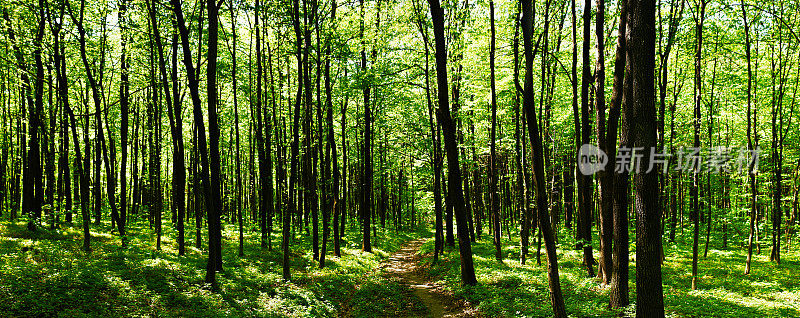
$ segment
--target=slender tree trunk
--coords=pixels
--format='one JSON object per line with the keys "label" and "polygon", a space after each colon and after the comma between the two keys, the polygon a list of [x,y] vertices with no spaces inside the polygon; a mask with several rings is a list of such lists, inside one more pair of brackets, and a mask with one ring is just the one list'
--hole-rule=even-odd
{"label": "slender tree trunk", "polygon": [[[592,176],[581,174],[578,178],[583,181],[579,184],[578,190],[579,192],[579,222],[578,233],[579,245],[583,250],[583,264],[586,268],[589,277],[594,276],[594,265],[595,261],[592,252],[592,244],[591,225],[593,217],[592,180]],[[591,38],[590,34],[591,24],[591,0],[585,0],[583,16],[583,65],[581,91],[581,144],[589,144],[591,141],[591,127],[589,115],[590,106],[589,93],[592,79],[590,56],[590,46]]]}
{"label": "slender tree trunk", "polygon": [[495,256],[496,260],[502,262],[500,224],[500,206],[497,180],[498,178],[496,166],[497,165],[496,144],[497,109],[495,81],[495,35],[494,2],[489,0],[490,18],[490,76],[491,98],[491,107],[492,121],[490,143],[490,168],[489,172],[490,184],[491,206],[492,212],[494,216],[493,225],[494,234]]}
{"label": "slender tree trunk", "polygon": [[[325,100],[327,128],[326,158],[324,166],[323,178],[328,181],[332,177],[332,185],[329,181],[324,184],[326,205],[328,209],[323,209],[323,236],[322,247],[320,257],[320,268],[324,268],[329,234],[329,227],[330,213],[333,212],[334,216],[334,248],[336,256],[339,256],[338,232],[337,207],[339,200],[339,174],[333,123],[333,117],[332,86],[330,74],[331,54],[331,39],[335,30],[335,24],[332,30],[326,35],[325,50]],[[337,2],[333,0],[331,10],[331,20],[336,22],[336,16]]]}
{"label": "slender tree trunk", "polygon": [[461,266],[461,280],[464,285],[473,285],[477,284],[473,263],[473,259],[466,218],[466,213],[463,194],[461,186],[461,176],[456,139],[456,131],[454,122],[450,115],[447,76],[447,54],[444,30],[444,12],[438,0],[428,0],[433,23],[436,54],[437,88],[439,104],[437,116],[443,128],[445,145],[448,163],[448,188],[456,219],[459,242],[459,247]]}
{"label": "slender tree trunk", "polygon": [[220,223],[221,205],[221,175],[219,141],[220,132],[217,108],[218,100],[217,96],[216,77],[218,43],[218,9],[217,0],[207,0],[208,19],[207,86],[209,133],[209,146],[210,194],[209,199],[210,203],[207,208],[209,235],[209,256],[205,281],[216,288],[216,282],[215,271],[222,271],[221,246],[221,227]]}
{"label": "slender tree trunk", "polygon": [[293,26],[296,38],[296,50],[295,54],[297,61],[297,89],[294,106],[293,131],[293,140],[291,146],[291,175],[289,185],[289,210],[284,213],[282,228],[282,240],[283,260],[282,275],[283,279],[287,281],[291,280],[289,248],[290,230],[290,225],[292,214],[298,213],[295,194],[295,187],[297,183],[298,169],[297,171],[299,146],[299,128],[300,106],[302,99],[303,68],[302,51],[302,36],[300,24],[299,0],[293,0]]}
{"label": "slender tree trunk", "polygon": [[[203,117],[199,92],[199,79],[197,75],[195,67],[191,60],[191,49],[188,37],[189,33],[185,21],[181,5],[181,0],[171,0],[171,4],[176,17],[183,50],[183,63],[186,70],[193,107],[194,124],[197,133],[196,138],[196,144],[202,167],[201,166],[200,178],[204,194],[204,204],[206,209],[217,216],[216,212],[211,211],[215,208],[214,198],[212,198],[209,171],[209,161],[208,150],[206,142],[205,125]],[[207,268],[206,282],[214,284],[216,280],[215,275],[216,270],[221,269],[214,266],[212,251],[212,240],[210,231],[209,236],[209,266]],[[216,89],[214,84],[213,89],[209,89],[209,101],[216,101]],[[212,0],[208,2],[210,12],[216,13],[216,7]],[[211,110],[216,111],[216,102],[214,105],[209,107],[209,114],[211,117]],[[209,228],[211,229],[212,218],[209,216]],[[209,66],[211,63],[212,54],[209,52]],[[199,210],[196,205],[195,213],[199,214]],[[215,64],[216,53],[213,54]],[[214,21],[216,31],[216,16]],[[215,73],[212,79],[216,80]],[[216,118],[216,112],[212,115]],[[209,51],[212,49],[209,44]],[[198,216],[197,221],[201,220]],[[199,243],[199,234],[197,242]]]}
{"label": "slender tree trunk", "polygon": [[[613,204],[612,263],[612,268],[610,298],[610,304],[612,308],[621,308],[629,305],[629,244],[628,221],[628,203],[629,173],[625,168],[618,173],[616,169],[608,187],[613,187]],[[616,138],[617,122],[620,117],[624,94],[630,81],[625,76],[627,57],[627,41],[626,37],[628,13],[628,0],[624,0],[619,3],[620,13],[613,80],[613,88],[610,106],[606,142],[608,146],[616,144]],[[623,128],[620,135],[619,147],[630,147],[632,143],[627,126],[630,121],[626,118],[622,118]],[[608,162],[616,162],[616,151],[608,148],[609,157]]]}
{"label": "slender tree trunk", "polygon": [[[610,169],[608,172],[602,171],[598,177],[600,197],[600,260],[598,268],[598,273],[604,285],[610,284],[613,268],[612,257],[613,205],[613,181]],[[596,23],[597,51],[598,59],[596,65],[595,81],[596,107],[596,128],[598,143],[600,147],[606,154],[610,153],[609,149],[614,148],[606,138],[606,130],[611,128],[606,126],[605,109],[605,64],[604,51],[605,47],[604,36],[605,0],[596,0],[597,7],[596,16]],[[612,139],[616,139],[616,130]]]}
{"label": "slender tree trunk", "polygon": [[533,78],[534,44],[532,40],[533,32],[533,20],[531,4],[531,0],[521,0],[522,17],[521,24],[523,32],[524,53],[526,62],[525,75],[525,85],[523,97],[523,105],[528,125],[528,130],[533,151],[533,164],[535,179],[536,195],[536,204],[538,211],[538,222],[544,238],[548,265],[548,276],[551,304],[555,318],[567,317],[560,285],[557,256],[554,236],[552,231],[549,217],[546,212],[548,196],[545,183],[542,142],[534,105]]}
{"label": "slender tree trunk", "polygon": [[[703,41],[703,29],[705,17],[706,0],[700,0],[699,16],[696,19],[696,28],[695,75],[695,86],[694,95],[695,101],[693,122],[694,130],[694,138],[693,147],[699,149],[700,145],[700,109],[702,102],[702,73],[701,69]],[[699,174],[700,167],[697,167],[693,174],[692,183],[690,190],[690,194],[692,197],[692,219],[694,224],[692,270],[692,290],[696,290],[697,286],[699,241],[700,213],[701,209],[700,205],[698,189],[701,176]]]}

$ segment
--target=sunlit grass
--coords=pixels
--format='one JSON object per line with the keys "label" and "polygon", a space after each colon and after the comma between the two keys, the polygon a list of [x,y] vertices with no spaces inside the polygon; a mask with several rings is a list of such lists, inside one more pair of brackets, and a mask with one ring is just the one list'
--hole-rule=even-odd
{"label": "sunlit grass", "polygon": [[[145,220],[133,218],[128,227],[129,247],[120,248],[120,239],[108,221],[92,227],[91,253],[82,252],[82,230],[78,219],[74,226],[65,226],[52,230],[41,228],[32,233],[26,230],[24,221],[0,223],[0,317],[39,316],[87,316],[116,317],[123,316],[210,317],[330,317],[344,314],[356,317],[370,317],[377,313],[389,315],[414,305],[405,304],[406,288],[387,280],[378,269],[380,264],[404,242],[421,234],[417,232],[397,232],[387,229],[378,229],[373,241],[373,254],[360,251],[360,233],[348,223],[348,234],[342,244],[342,258],[333,257],[333,245],[329,243],[325,269],[318,269],[318,263],[312,260],[311,236],[299,229],[290,247],[292,282],[283,282],[281,274],[282,259],[280,229],[273,230],[271,251],[260,247],[260,235],[254,225],[246,229],[244,239],[244,257],[238,257],[238,226],[223,223],[223,271],[217,275],[219,290],[214,291],[204,283],[207,240],[206,230],[202,229],[202,244],[200,249],[195,247],[195,230],[192,219],[186,227],[186,256],[177,256],[177,233],[165,216],[160,250],[156,250],[156,235]],[[383,301],[367,301],[372,294],[384,295]],[[370,310],[377,304],[382,306],[380,310]],[[359,295],[366,300],[353,300]]]}
{"label": "sunlit grass", "polygon": [[[719,237],[713,237],[708,257],[703,257],[703,244],[700,248],[698,290],[691,291],[692,245],[679,234],[677,243],[665,243],[665,261],[662,267],[666,313],[671,317],[800,317],[800,254],[791,251],[783,252],[781,266],[769,261],[769,249],[762,247],[761,255],[754,255],[751,275],[744,275],[746,249],[739,247],[721,248]],[[503,234],[503,263],[495,261],[492,237],[484,233],[483,239],[472,246],[479,285],[475,287],[462,286],[460,282],[458,250],[447,248],[442,260],[436,264],[430,264],[430,257],[426,261],[428,274],[444,288],[473,303],[486,315],[494,317],[547,317],[552,316],[546,272],[546,256],[542,254],[542,265],[536,265],[536,239],[532,237],[529,257],[525,266],[519,262],[520,245],[519,241],[510,241]],[[601,285],[599,279],[588,277],[582,262],[582,251],[574,250],[573,233],[563,229],[559,234],[558,255],[561,282],[568,314],[575,317],[612,317],[621,312],[608,309],[609,288]],[[635,233],[631,230],[630,299],[635,303],[636,297],[635,274]],[[421,253],[432,253],[433,241],[423,245]],[[630,314],[634,304],[620,311]],[[690,230],[685,235],[689,241]],[[595,259],[599,255],[595,247]]]}

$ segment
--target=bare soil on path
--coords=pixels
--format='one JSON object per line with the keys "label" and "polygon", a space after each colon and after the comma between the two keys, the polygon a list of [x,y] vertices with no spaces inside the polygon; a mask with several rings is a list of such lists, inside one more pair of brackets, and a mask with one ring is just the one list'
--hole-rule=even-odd
{"label": "bare soil on path", "polygon": [[448,295],[427,279],[419,266],[419,261],[422,257],[417,252],[426,239],[416,239],[407,243],[398,251],[391,256],[388,261],[383,267],[386,276],[397,279],[400,283],[410,288],[413,295],[421,301],[428,310],[424,313],[408,313],[406,317],[478,317],[476,311],[463,301],[459,301]]}

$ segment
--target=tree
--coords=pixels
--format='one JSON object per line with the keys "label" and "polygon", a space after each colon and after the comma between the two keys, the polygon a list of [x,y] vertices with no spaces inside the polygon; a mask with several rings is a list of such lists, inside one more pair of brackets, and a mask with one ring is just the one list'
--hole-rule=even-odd
{"label": "tree", "polygon": [[[655,95],[654,91],[655,57],[655,1],[647,0],[628,0],[626,68],[630,78],[627,82],[632,84],[625,96],[625,125],[634,147],[643,147],[650,150],[657,146]],[[639,172],[634,175],[636,227],[636,286],[637,290],[636,317],[664,317],[664,306],[661,267],[661,212],[659,199],[658,170],[654,169],[643,173]],[[645,156],[642,164],[648,166],[652,158]]]}
{"label": "tree", "polygon": [[209,139],[210,193],[209,200],[211,204],[207,207],[209,234],[209,256],[205,281],[216,287],[215,271],[222,271],[221,244],[221,232],[220,217],[222,196],[221,191],[221,176],[219,140],[220,136],[219,122],[217,110],[217,93],[216,80],[218,28],[218,5],[215,0],[207,0],[208,18],[208,34],[207,90],[208,105]]}
{"label": "tree", "polygon": [[[604,184],[608,185],[607,189],[613,188],[612,233],[612,263],[610,304],[612,308],[620,308],[629,305],[629,260],[628,205],[629,173],[625,168],[617,173],[616,168],[613,174],[609,172],[600,178],[607,178],[611,180],[601,180]],[[628,13],[628,1],[620,1],[620,13],[613,79],[613,87],[606,133],[607,152],[609,156],[608,162],[616,162],[616,150],[610,147],[616,144],[617,130],[626,88],[625,84],[629,82],[625,77],[627,58],[627,41],[626,37]],[[623,128],[619,138],[619,148],[629,147],[630,143],[629,129]],[[623,126],[629,122],[623,117]]]}
{"label": "tree", "polygon": [[428,0],[434,29],[435,51],[435,60],[437,79],[438,105],[437,118],[442,127],[448,166],[448,186],[450,202],[453,206],[456,219],[461,263],[461,280],[464,285],[473,285],[477,284],[474,268],[469,233],[466,220],[466,211],[461,184],[461,176],[456,139],[455,125],[450,115],[447,76],[447,52],[444,31],[444,12],[438,0]]}
{"label": "tree", "polygon": [[521,8],[522,12],[521,25],[523,32],[524,55],[526,63],[525,72],[525,86],[523,96],[523,106],[528,125],[528,131],[533,151],[534,184],[536,191],[536,206],[539,211],[538,216],[539,227],[544,238],[548,265],[548,278],[551,304],[555,318],[567,317],[559,279],[558,264],[554,236],[550,224],[550,220],[547,214],[547,194],[545,185],[542,143],[539,127],[534,108],[533,75],[533,66],[534,56],[532,36],[533,30],[533,22],[531,0],[521,0]]}
{"label": "tree", "polygon": [[[598,268],[598,274],[605,286],[610,283],[613,270],[612,255],[613,203],[613,180],[610,173],[603,171],[599,177],[600,191],[600,242],[600,260]],[[604,0],[597,0],[596,23],[597,51],[597,59],[595,75],[596,115],[596,128],[598,144],[603,151],[607,153],[614,147],[606,140],[605,95],[605,85],[604,30],[605,8]],[[612,131],[614,142],[616,137],[616,131]]]}
{"label": "tree", "polygon": [[370,108],[370,101],[371,87],[369,81],[367,65],[367,59],[364,36],[364,0],[359,0],[361,11],[360,33],[361,41],[361,68],[364,82],[361,83],[363,92],[364,122],[364,134],[362,154],[363,154],[363,168],[361,186],[361,197],[360,210],[362,222],[362,250],[365,252],[372,252],[372,248],[370,232],[370,221],[372,217],[372,204],[373,172],[371,150],[372,141],[371,126],[373,120]]}
{"label": "tree", "polygon": [[491,108],[492,118],[490,144],[490,163],[489,174],[490,184],[491,206],[493,217],[493,230],[495,250],[495,258],[502,263],[500,224],[500,199],[498,191],[498,179],[496,163],[497,159],[496,148],[497,105],[495,87],[495,35],[494,2],[491,0],[489,1],[490,17],[490,37],[491,41],[490,46],[490,76],[491,98]]}
{"label": "tree", "polygon": [[[747,136],[748,150],[753,150],[758,148],[758,133],[756,129],[757,123],[757,108],[752,109],[752,84],[753,74],[751,60],[751,46],[750,33],[746,8],[742,3],[742,11],[745,41],[745,54],[747,65]],[[750,206],[750,220],[749,225],[748,248],[744,274],[750,274],[752,257],[753,243],[756,228],[755,224],[757,212],[757,195],[756,172],[752,165],[748,165],[747,172],[751,191]]]}
{"label": "tree", "polygon": [[[594,276],[594,270],[593,268],[595,261],[593,257],[591,243],[592,239],[591,230],[591,225],[593,212],[592,191],[592,176],[580,174],[578,178],[579,215],[577,232],[578,246],[583,249],[583,264],[587,269],[587,275],[590,277]],[[581,91],[581,127],[580,131],[581,135],[581,144],[589,144],[591,136],[589,91],[591,84],[592,76],[590,58],[590,43],[591,39],[590,35],[591,23],[591,0],[585,0],[585,5],[583,15],[583,25],[584,29],[583,36],[583,65]]]}
{"label": "tree", "polygon": [[[698,8],[699,16],[695,17],[696,36],[697,42],[695,49],[695,84],[694,95],[695,101],[693,122],[694,132],[694,138],[693,147],[700,148],[700,125],[702,97],[702,74],[701,70],[703,41],[703,29],[705,18],[705,12],[707,1],[701,0],[699,3],[700,8]],[[699,171],[694,171],[692,183],[690,190],[692,209],[692,219],[694,223],[692,271],[692,290],[697,289],[698,253],[699,230],[700,224],[700,203],[698,190],[700,177]]]}
{"label": "tree", "polygon": [[[191,47],[188,39],[189,34],[181,6],[181,0],[171,0],[171,5],[177,20],[177,24],[182,46],[183,56],[183,62],[188,80],[188,85],[192,101],[194,122],[197,132],[197,137],[196,146],[198,150],[202,168],[200,174],[205,200],[205,206],[208,211],[214,208],[214,204],[212,194],[209,167],[209,158],[205,132],[205,127],[199,91],[199,79],[196,73],[196,69],[192,61]],[[211,256],[211,238],[209,238],[209,261],[207,267],[206,282],[213,285],[216,281],[215,274],[218,269],[214,260],[215,256]],[[212,0],[208,4],[209,11],[215,12],[216,8]],[[215,97],[216,95],[216,89],[208,89]],[[212,56],[209,51],[209,66],[210,65]],[[216,105],[209,107],[216,111]],[[211,218],[209,218],[209,227],[212,227],[211,222]],[[196,209],[194,213],[200,213]],[[213,216],[214,212],[209,212]],[[215,75],[213,80],[216,80]]]}

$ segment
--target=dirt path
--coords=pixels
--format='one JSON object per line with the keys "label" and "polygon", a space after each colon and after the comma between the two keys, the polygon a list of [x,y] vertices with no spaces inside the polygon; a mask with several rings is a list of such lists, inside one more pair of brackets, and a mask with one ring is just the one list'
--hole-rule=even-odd
{"label": "dirt path", "polygon": [[384,266],[384,270],[387,276],[396,277],[403,284],[409,287],[412,291],[413,295],[420,299],[428,311],[426,317],[475,317],[473,310],[457,305],[454,299],[437,291],[437,288],[422,275],[417,270],[419,258],[416,254],[420,247],[427,239],[417,239],[407,243],[397,252],[390,257],[388,263]]}

